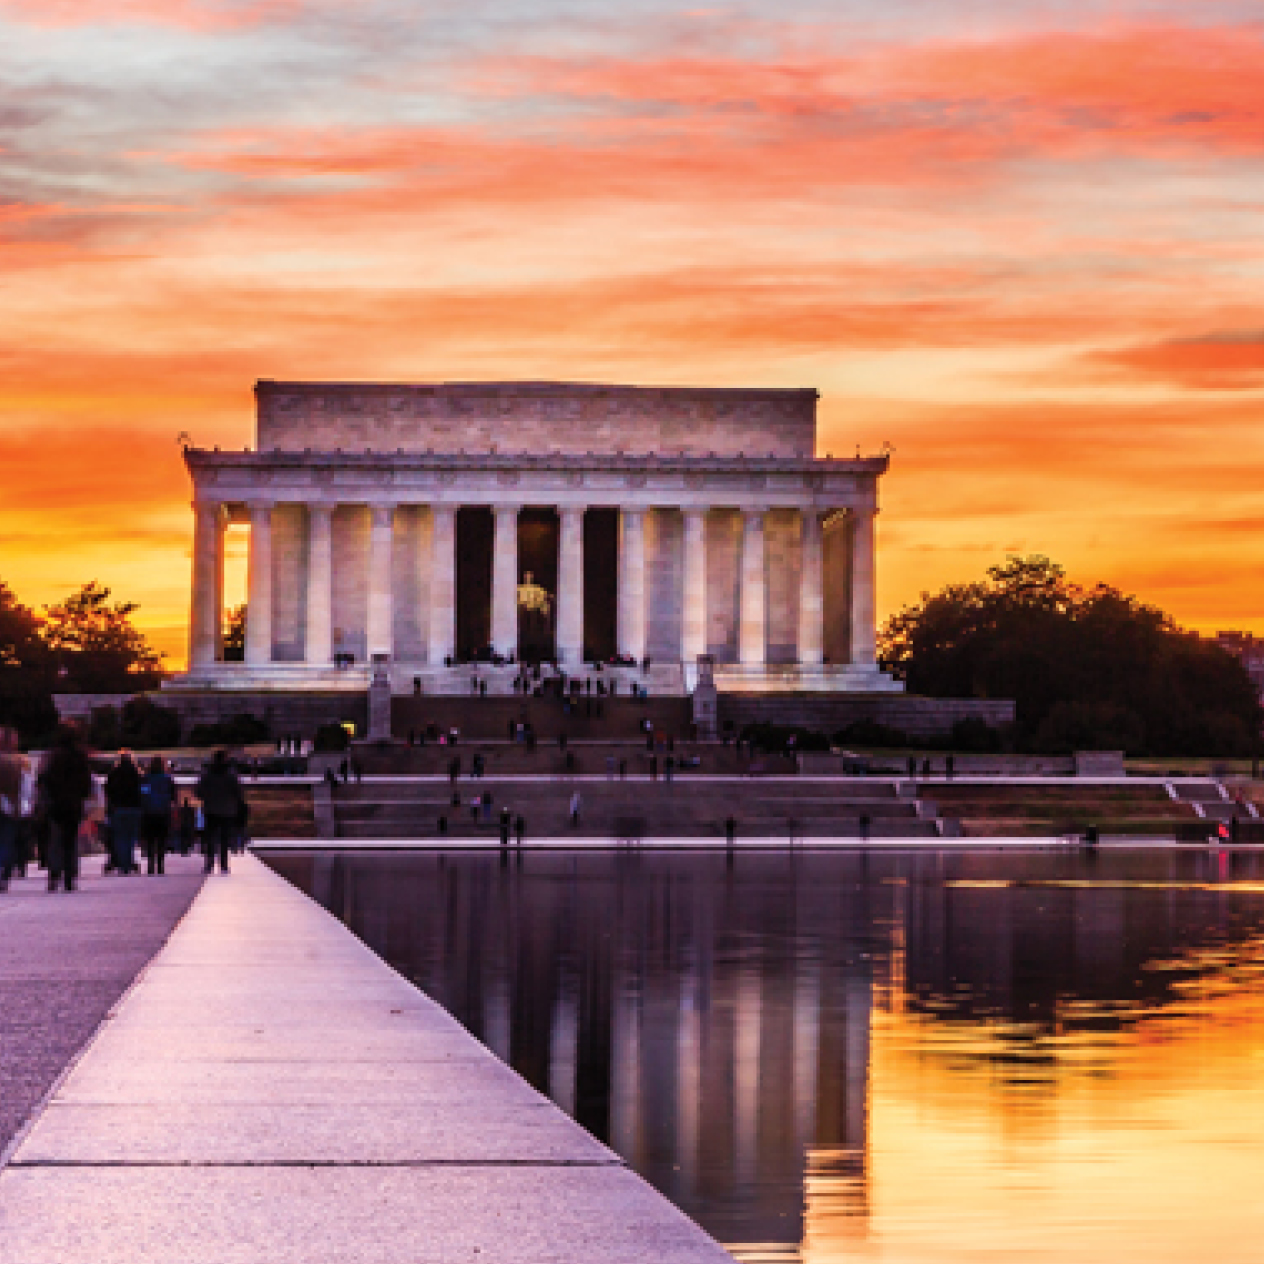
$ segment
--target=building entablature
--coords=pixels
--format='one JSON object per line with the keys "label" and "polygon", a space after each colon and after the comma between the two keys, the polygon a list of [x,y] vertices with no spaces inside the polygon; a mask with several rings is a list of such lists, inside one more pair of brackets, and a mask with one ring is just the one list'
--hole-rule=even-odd
{"label": "building entablature", "polygon": [[816,459],[764,457],[600,456],[417,453],[273,452],[223,452],[189,448],[185,454],[199,503],[297,503],[334,505],[339,503],[581,506],[775,509],[874,508],[878,478],[887,470],[888,458]]}

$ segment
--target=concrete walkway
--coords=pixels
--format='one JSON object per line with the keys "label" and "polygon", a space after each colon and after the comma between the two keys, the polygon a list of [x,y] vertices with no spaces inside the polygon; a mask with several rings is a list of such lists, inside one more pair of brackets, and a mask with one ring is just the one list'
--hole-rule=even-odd
{"label": "concrete walkway", "polygon": [[46,891],[46,875],[32,866],[29,878],[13,880],[7,893],[0,893],[0,1157],[24,1122],[187,911],[201,884],[201,859],[169,856],[165,878],[102,876],[102,857],[85,857],[78,891],[70,895]]}
{"label": "concrete walkway", "polygon": [[179,1264],[309,1261],[317,1264],[476,1261],[480,1264],[631,1264],[641,1261],[717,1264],[730,1258],[716,1243],[316,905],[249,856],[229,876],[209,879],[187,917],[59,1088],[0,1175],[0,1254],[7,1264]]}

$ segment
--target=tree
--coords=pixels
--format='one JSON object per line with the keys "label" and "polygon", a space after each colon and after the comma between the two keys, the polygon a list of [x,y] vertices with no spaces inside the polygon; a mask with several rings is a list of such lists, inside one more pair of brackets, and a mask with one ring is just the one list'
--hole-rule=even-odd
{"label": "tree", "polygon": [[1259,702],[1247,673],[1238,660],[1214,644],[1178,628],[1166,614],[1104,584],[1087,590],[1068,581],[1062,568],[1045,557],[1012,558],[988,571],[986,581],[949,587],[892,617],[879,637],[879,658],[915,693],[932,696],[1014,698],[1019,741],[1038,749],[1063,749],[1075,744],[1123,745],[1133,753],[1230,755],[1247,753],[1261,718]]}
{"label": "tree", "polygon": [[161,658],[130,621],[137,604],[110,602],[111,590],[92,580],[60,604],[47,607],[41,636],[54,665],[58,691],[91,693],[132,692],[155,686],[161,672]]}
{"label": "tree", "polygon": [[0,727],[15,728],[25,745],[53,733],[58,716],[51,695],[46,651],[40,635],[41,621],[34,612],[19,603],[7,584],[0,580]]}
{"label": "tree", "polygon": [[0,668],[19,667],[32,668],[42,662],[43,643],[40,636],[41,620],[31,610],[18,602],[14,593],[4,581],[0,581]]}

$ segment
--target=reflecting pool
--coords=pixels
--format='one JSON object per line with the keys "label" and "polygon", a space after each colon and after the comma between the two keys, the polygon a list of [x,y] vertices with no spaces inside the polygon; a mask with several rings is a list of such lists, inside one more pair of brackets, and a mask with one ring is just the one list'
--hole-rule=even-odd
{"label": "reflecting pool", "polygon": [[283,853],[266,857],[277,870],[330,908],[358,935],[745,1261],[1183,1261],[1260,1261],[1264,1251],[1264,871],[1259,856],[1168,851],[1145,853],[807,853],[711,855],[643,851],[584,855],[528,852],[522,865],[490,855],[419,853]]}

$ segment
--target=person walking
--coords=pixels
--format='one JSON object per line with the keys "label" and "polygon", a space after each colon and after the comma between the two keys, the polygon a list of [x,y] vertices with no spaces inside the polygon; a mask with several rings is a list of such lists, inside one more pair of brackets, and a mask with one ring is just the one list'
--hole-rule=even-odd
{"label": "person walking", "polygon": [[0,892],[7,890],[11,875],[24,869],[25,786],[27,777],[21,756],[16,749],[16,735],[0,728]]}
{"label": "person walking", "polygon": [[179,847],[181,855],[188,856],[197,842],[197,812],[191,798],[186,797],[180,805],[178,817],[179,839]]}
{"label": "person walking", "polygon": [[576,789],[571,796],[569,809],[571,818],[572,827],[575,828],[579,827],[582,802],[580,792]]}
{"label": "person walking", "polygon": [[129,750],[120,750],[118,759],[106,778],[105,791],[109,820],[114,866],[121,875],[137,872],[136,849],[139,840],[142,817],[141,777]]}
{"label": "person walking", "polygon": [[243,793],[239,800],[237,812],[234,822],[232,841],[232,850],[239,854],[243,853],[249,840],[249,805]]}
{"label": "person walking", "polygon": [[147,875],[163,875],[173,807],[176,796],[175,782],[166,771],[162,757],[154,756],[140,784],[140,794],[142,806],[141,834],[145,850]]}
{"label": "person walking", "polygon": [[78,834],[84,811],[84,804],[94,790],[88,759],[71,728],[59,730],[56,748],[41,778],[41,790],[50,828],[47,852],[48,890],[55,891],[61,880],[67,893],[75,889],[79,871]]}
{"label": "person walking", "polygon": [[215,753],[211,765],[204,771],[193,792],[202,802],[205,820],[203,838],[206,874],[212,872],[218,856],[220,872],[227,875],[229,868],[229,851],[235,836],[243,795],[239,780],[228,762],[226,752],[221,749]]}

